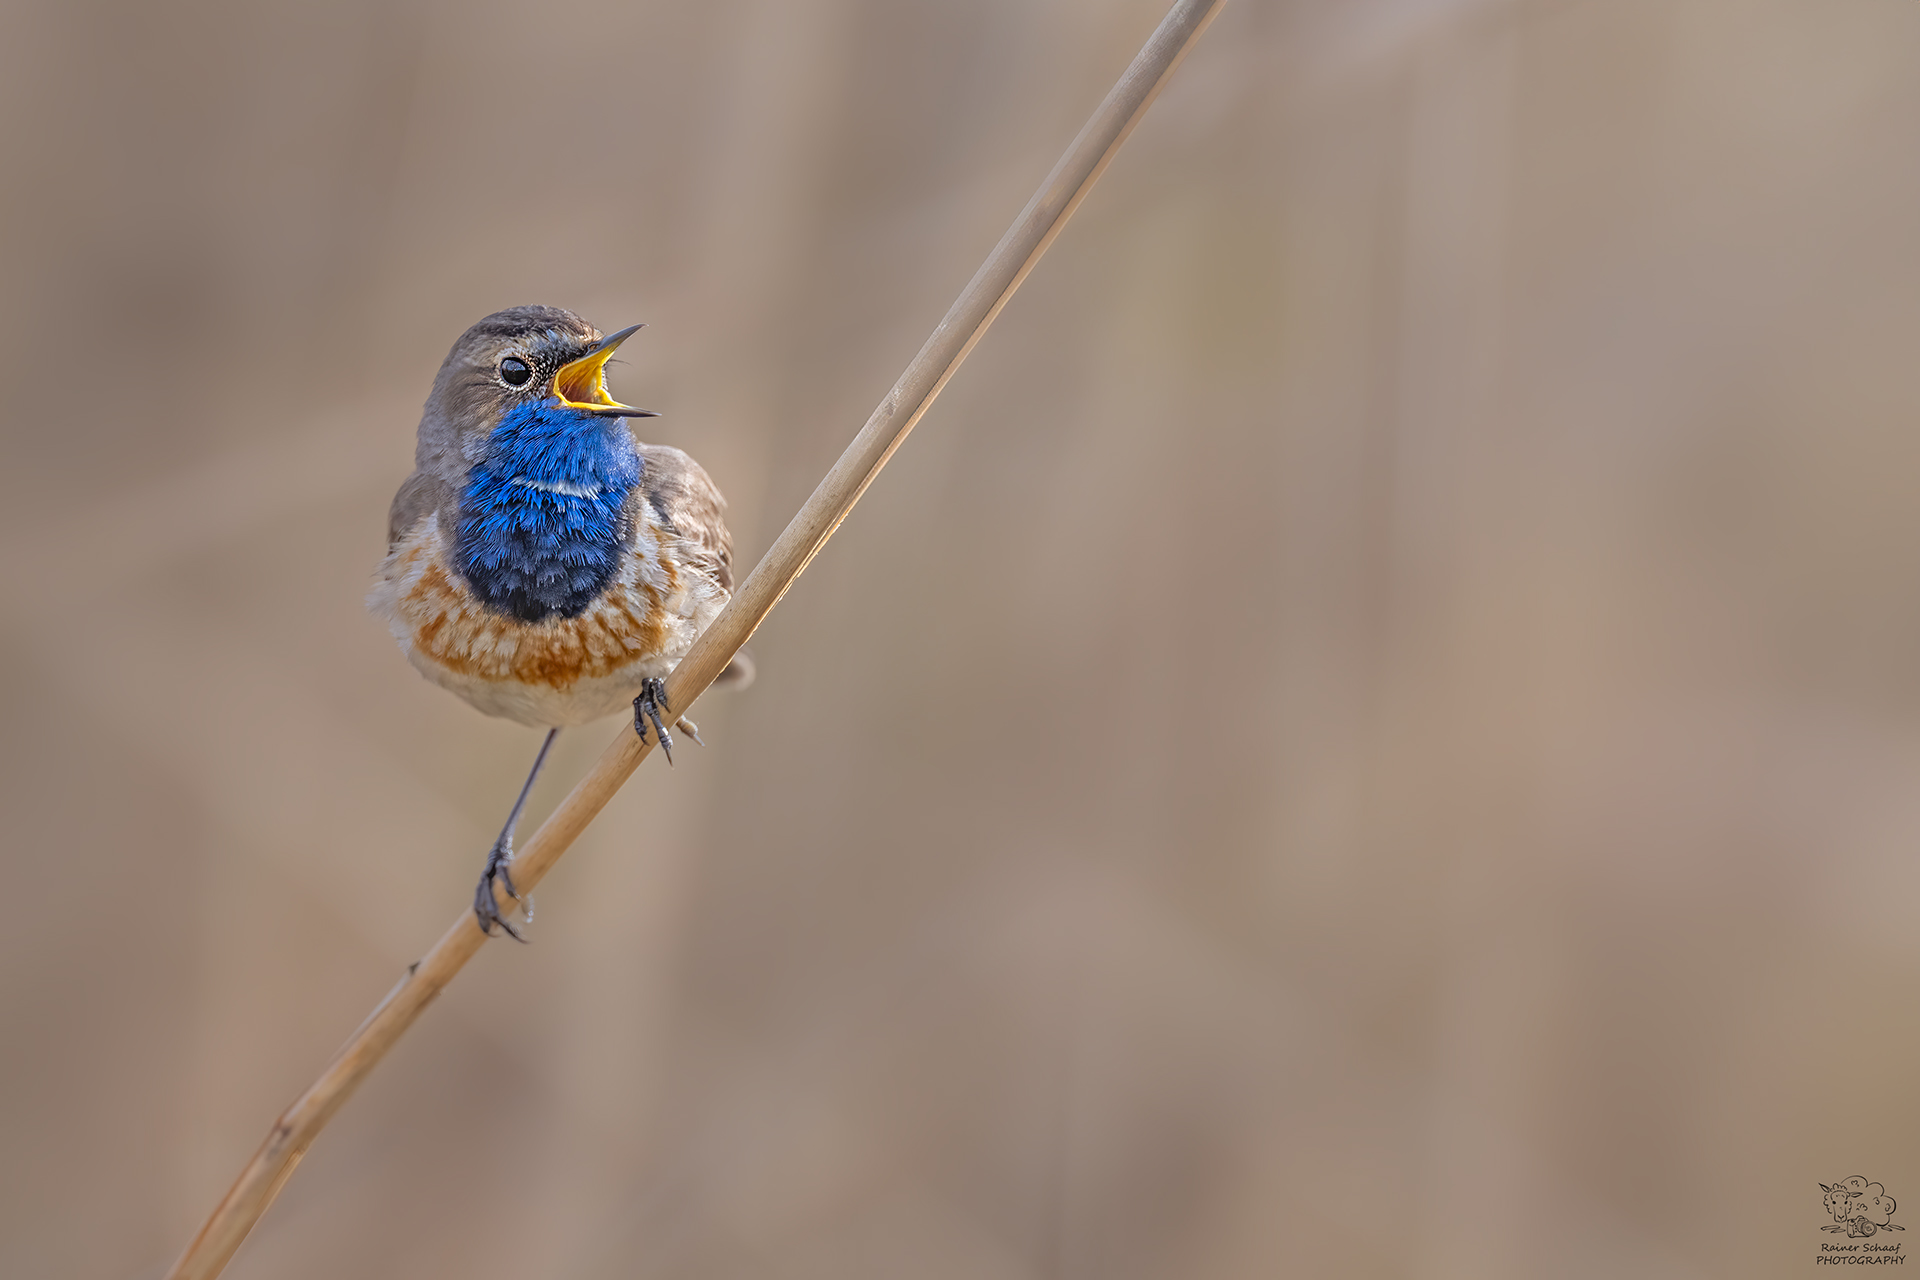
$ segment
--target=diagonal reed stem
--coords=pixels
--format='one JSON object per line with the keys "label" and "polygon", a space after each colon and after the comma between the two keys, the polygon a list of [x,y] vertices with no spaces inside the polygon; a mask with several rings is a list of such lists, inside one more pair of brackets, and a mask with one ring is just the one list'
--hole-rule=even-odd
{"label": "diagonal reed stem", "polygon": [[[669,704],[684,713],[722,671],[833,533],[1038,261],[1224,0],[1178,0],[842,456],[668,680]],[[488,940],[465,910],[427,954],[412,966],[333,1058],[319,1078],[278,1119],[260,1148],[171,1271],[169,1280],[206,1280],[219,1275],[323,1127],[414,1020]],[[652,749],[625,729],[514,859],[513,878],[523,893],[534,888]]]}

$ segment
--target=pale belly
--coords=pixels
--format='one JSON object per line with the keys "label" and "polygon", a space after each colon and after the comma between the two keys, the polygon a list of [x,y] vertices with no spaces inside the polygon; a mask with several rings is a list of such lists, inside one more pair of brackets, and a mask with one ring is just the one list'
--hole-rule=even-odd
{"label": "pale belly", "polygon": [[490,611],[468,591],[459,574],[452,569],[438,521],[429,514],[404,536],[384,561],[368,599],[370,609],[384,619],[409,661],[429,678],[487,714],[545,727],[581,724],[628,708],[645,679],[669,673],[724,604],[728,596],[708,575],[683,566],[675,537],[648,521],[609,587],[581,615],[529,623]]}

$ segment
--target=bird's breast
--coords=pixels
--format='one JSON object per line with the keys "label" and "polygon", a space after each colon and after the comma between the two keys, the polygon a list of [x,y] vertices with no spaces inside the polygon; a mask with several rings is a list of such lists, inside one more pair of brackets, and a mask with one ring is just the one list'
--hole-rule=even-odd
{"label": "bird's breast", "polygon": [[603,586],[571,615],[551,614],[534,622],[494,607],[458,569],[458,539],[446,536],[436,515],[426,515],[397,542],[383,565],[369,601],[419,670],[485,711],[536,724],[577,723],[617,710],[645,677],[668,673],[726,601],[726,593],[707,575],[682,563],[679,540],[658,522],[645,502],[635,502],[631,535]]}

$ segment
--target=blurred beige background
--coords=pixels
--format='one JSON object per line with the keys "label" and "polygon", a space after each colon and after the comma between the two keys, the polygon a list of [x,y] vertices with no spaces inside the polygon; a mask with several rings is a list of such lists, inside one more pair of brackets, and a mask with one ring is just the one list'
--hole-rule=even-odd
{"label": "blurred beige background", "polygon": [[[1920,7],[1893,0],[1232,0],[1070,227],[867,499],[756,639],[760,684],[698,708],[710,747],[646,767],[541,891],[535,946],[490,946],[325,1134],[230,1272],[234,1277],[1668,1277],[1809,1275],[1825,1235],[1818,1183],[1860,1173],[1920,1210],[1920,859]],[[0,46],[6,278],[0,593],[8,915],[0,957],[0,1275],[156,1278],[296,1091],[464,902],[538,735],[482,716],[417,678],[361,603],[431,375],[456,334],[493,308],[538,300],[646,331],[612,381],[718,478],[746,563],[774,538],[1161,15],[1161,0],[724,0],[706,5],[15,1]],[[536,821],[619,726],[564,734]]]}

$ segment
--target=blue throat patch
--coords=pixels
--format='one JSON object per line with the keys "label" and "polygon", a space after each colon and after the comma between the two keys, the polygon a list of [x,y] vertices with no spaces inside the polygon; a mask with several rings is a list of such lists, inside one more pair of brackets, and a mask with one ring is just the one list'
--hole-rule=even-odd
{"label": "blue throat patch", "polygon": [[628,496],[641,477],[641,463],[630,432],[622,420],[582,413],[549,401],[510,409],[490,437],[485,458],[471,470],[461,501],[457,535],[457,567],[477,596],[489,607],[529,623],[582,614],[617,575],[627,540],[623,514]]}

